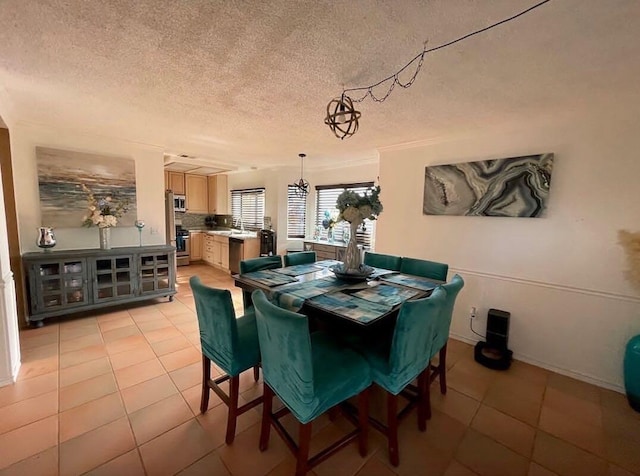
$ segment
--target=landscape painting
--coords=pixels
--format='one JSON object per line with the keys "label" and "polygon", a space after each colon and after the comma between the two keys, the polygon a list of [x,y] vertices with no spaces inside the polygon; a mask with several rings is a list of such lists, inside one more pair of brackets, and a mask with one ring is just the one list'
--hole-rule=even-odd
{"label": "landscape painting", "polygon": [[423,215],[452,215],[514,217],[542,217],[546,210],[552,173],[554,153],[535,155],[426,167],[423,204]]}
{"label": "landscape painting", "polygon": [[87,195],[82,188],[83,184],[91,190],[97,200],[110,197],[114,200],[127,200],[129,211],[118,220],[118,226],[134,226],[137,214],[136,201],[135,163],[133,159],[121,158],[48,148],[36,147],[42,225],[57,228],[76,228],[82,226],[83,218],[87,213]]}

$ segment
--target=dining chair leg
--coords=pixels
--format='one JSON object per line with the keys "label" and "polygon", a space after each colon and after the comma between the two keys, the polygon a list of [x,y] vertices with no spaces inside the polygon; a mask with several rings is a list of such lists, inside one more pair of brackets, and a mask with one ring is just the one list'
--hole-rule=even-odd
{"label": "dining chair leg", "polygon": [[227,444],[231,444],[234,441],[235,435],[238,405],[239,391],[239,375],[231,376],[229,380],[229,403],[227,427],[226,436],[225,440]]}
{"label": "dining chair leg", "polygon": [[439,356],[439,360],[438,371],[440,384],[440,388],[441,394],[445,395],[447,391],[446,378],[446,363],[447,343],[440,349]]}
{"label": "dining chair leg", "polygon": [[425,393],[428,392],[428,373],[429,365],[427,368],[421,372],[418,376],[417,382],[418,394],[418,406],[417,410],[418,418],[418,427],[419,431],[423,432],[426,430],[427,410],[426,406]]}
{"label": "dining chair leg", "polygon": [[211,374],[211,368],[210,359],[203,354],[202,357],[202,390],[200,410],[202,414],[207,411],[208,407],[210,388],[209,387],[209,382]]}
{"label": "dining chair leg", "polygon": [[259,365],[257,365],[253,367],[253,371],[254,381],[256,381],[256,383],[259,379],[259,369],[260,369]]}
{"label": "dining chair leg", "polygon": [[359,451],[361,456],[364,457],[368,454],[368,427],[369,405],[369,388],[365,388],[358,396],[359,431]]}
{"label": "dining chair leg", "polygon": [[296,476],[304,476],[308,470],[308,462],[312,429],[312,422],[304,423],[305,424],[300,423],[299,436],[299,440],[297,456],[296,472],[295,473]]}
{"label": "dining chair leg", "polygon": [[268,447],[270,435],[272,409],[274,392],[266,383],[263,383],[263,407],[259,447],[260,451],[266,451]]}
{"label": "dining chair leg", "polygon": [[391,464],[396,468],[399,464],[398,433],[398,416],[397,412],[398,404],[398,396],[388,393],[387,400],[387,407],[388,445],[389,457]]}
{"label": "dining chair leg", "polygon": [[[429,366],[426,370],[425,381],[425,388],[424,401],[426,418],[431,420],[432,415],[430,397],[430,383]],[[426,422],[425,425],[426,427]]]}

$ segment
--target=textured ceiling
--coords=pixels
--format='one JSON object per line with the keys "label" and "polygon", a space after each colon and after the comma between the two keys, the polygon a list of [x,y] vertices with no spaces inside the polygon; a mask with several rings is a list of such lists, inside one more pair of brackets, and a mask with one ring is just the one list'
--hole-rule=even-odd
{"label": "textured ceiling", "polygon": [[637,84],[640,73],[640,2],[636,0],[555,0],[524,17],[466,41],[428,55],[414,85],[406,90],[396,89],[384,104],[363,101],[360,130],[354,137],[340,142],[323,123],[327,102],[347,87],[369,85],[396,71],[421,50],[424,40],[434,47],[532,6],[535,0],[476,0],[316,1],[282,0],[259,1],[89,0],[0,0],[0,108],[4,118],[72,128],[162,146],[168,153],[207,157],[220,164],[262,167],[283,164],[298,165],[297,153],[308,153],[307,166],[361,161],[378,156],[375,149],[418,140],[434,140],[467,130],[516,121],[524,115],[545,118],[609,100],[614,95],[636,101],[640,95]]}

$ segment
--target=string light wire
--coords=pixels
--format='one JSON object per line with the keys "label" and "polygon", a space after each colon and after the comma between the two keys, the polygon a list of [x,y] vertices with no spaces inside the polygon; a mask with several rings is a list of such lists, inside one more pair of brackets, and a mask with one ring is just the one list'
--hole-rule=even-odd
{"label": "string light wire", "polygon": [[[428,49],[426,41],[422,52],[418,54],[403,67],[395,73],[370,86],[343,89],[343,96],[350,92],[366,91],[362,97],[356,98],[350,97],[353,102],[361,102],[369,96],[376,102],[381,102],[385,101],[397,84],[403,88],[407,88],[411,86],[415,80],[423,64],[425,55],[432,52],[448,47],[474,36],[516,19],[550,2],[552,0],[544,0],[512,16],[448,42]],[[399,75],[409,67],[418,60],[419,60],[416,70],[412,76],[407,82],[403,83],[399,80]],[[376,97],[373,92],[373,89],[390,80],[394,80],[384,96]]]}

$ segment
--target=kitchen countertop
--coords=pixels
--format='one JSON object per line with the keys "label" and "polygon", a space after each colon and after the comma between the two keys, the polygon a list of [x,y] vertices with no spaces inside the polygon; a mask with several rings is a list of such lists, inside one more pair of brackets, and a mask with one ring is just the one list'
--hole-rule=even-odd
{"label": "kitchen countertop", "polygon": [[302,241],[305,243],[310,243],[340,247],[346,247],[347,243],[341,241],[337,241],[329,242],[328,240],[324,239],[315,240],[313,239],[306,239],[306,238]]}
{"label": "kitchen countertop", "polygon": [[226,230],[209,230],[193,229],[189,232],[197,232],[204,233],[208,235],[212,235],[225,236],[232,238],[243,240],[257,239],[257,232],[246,231],[242,232],[238,231]]}

